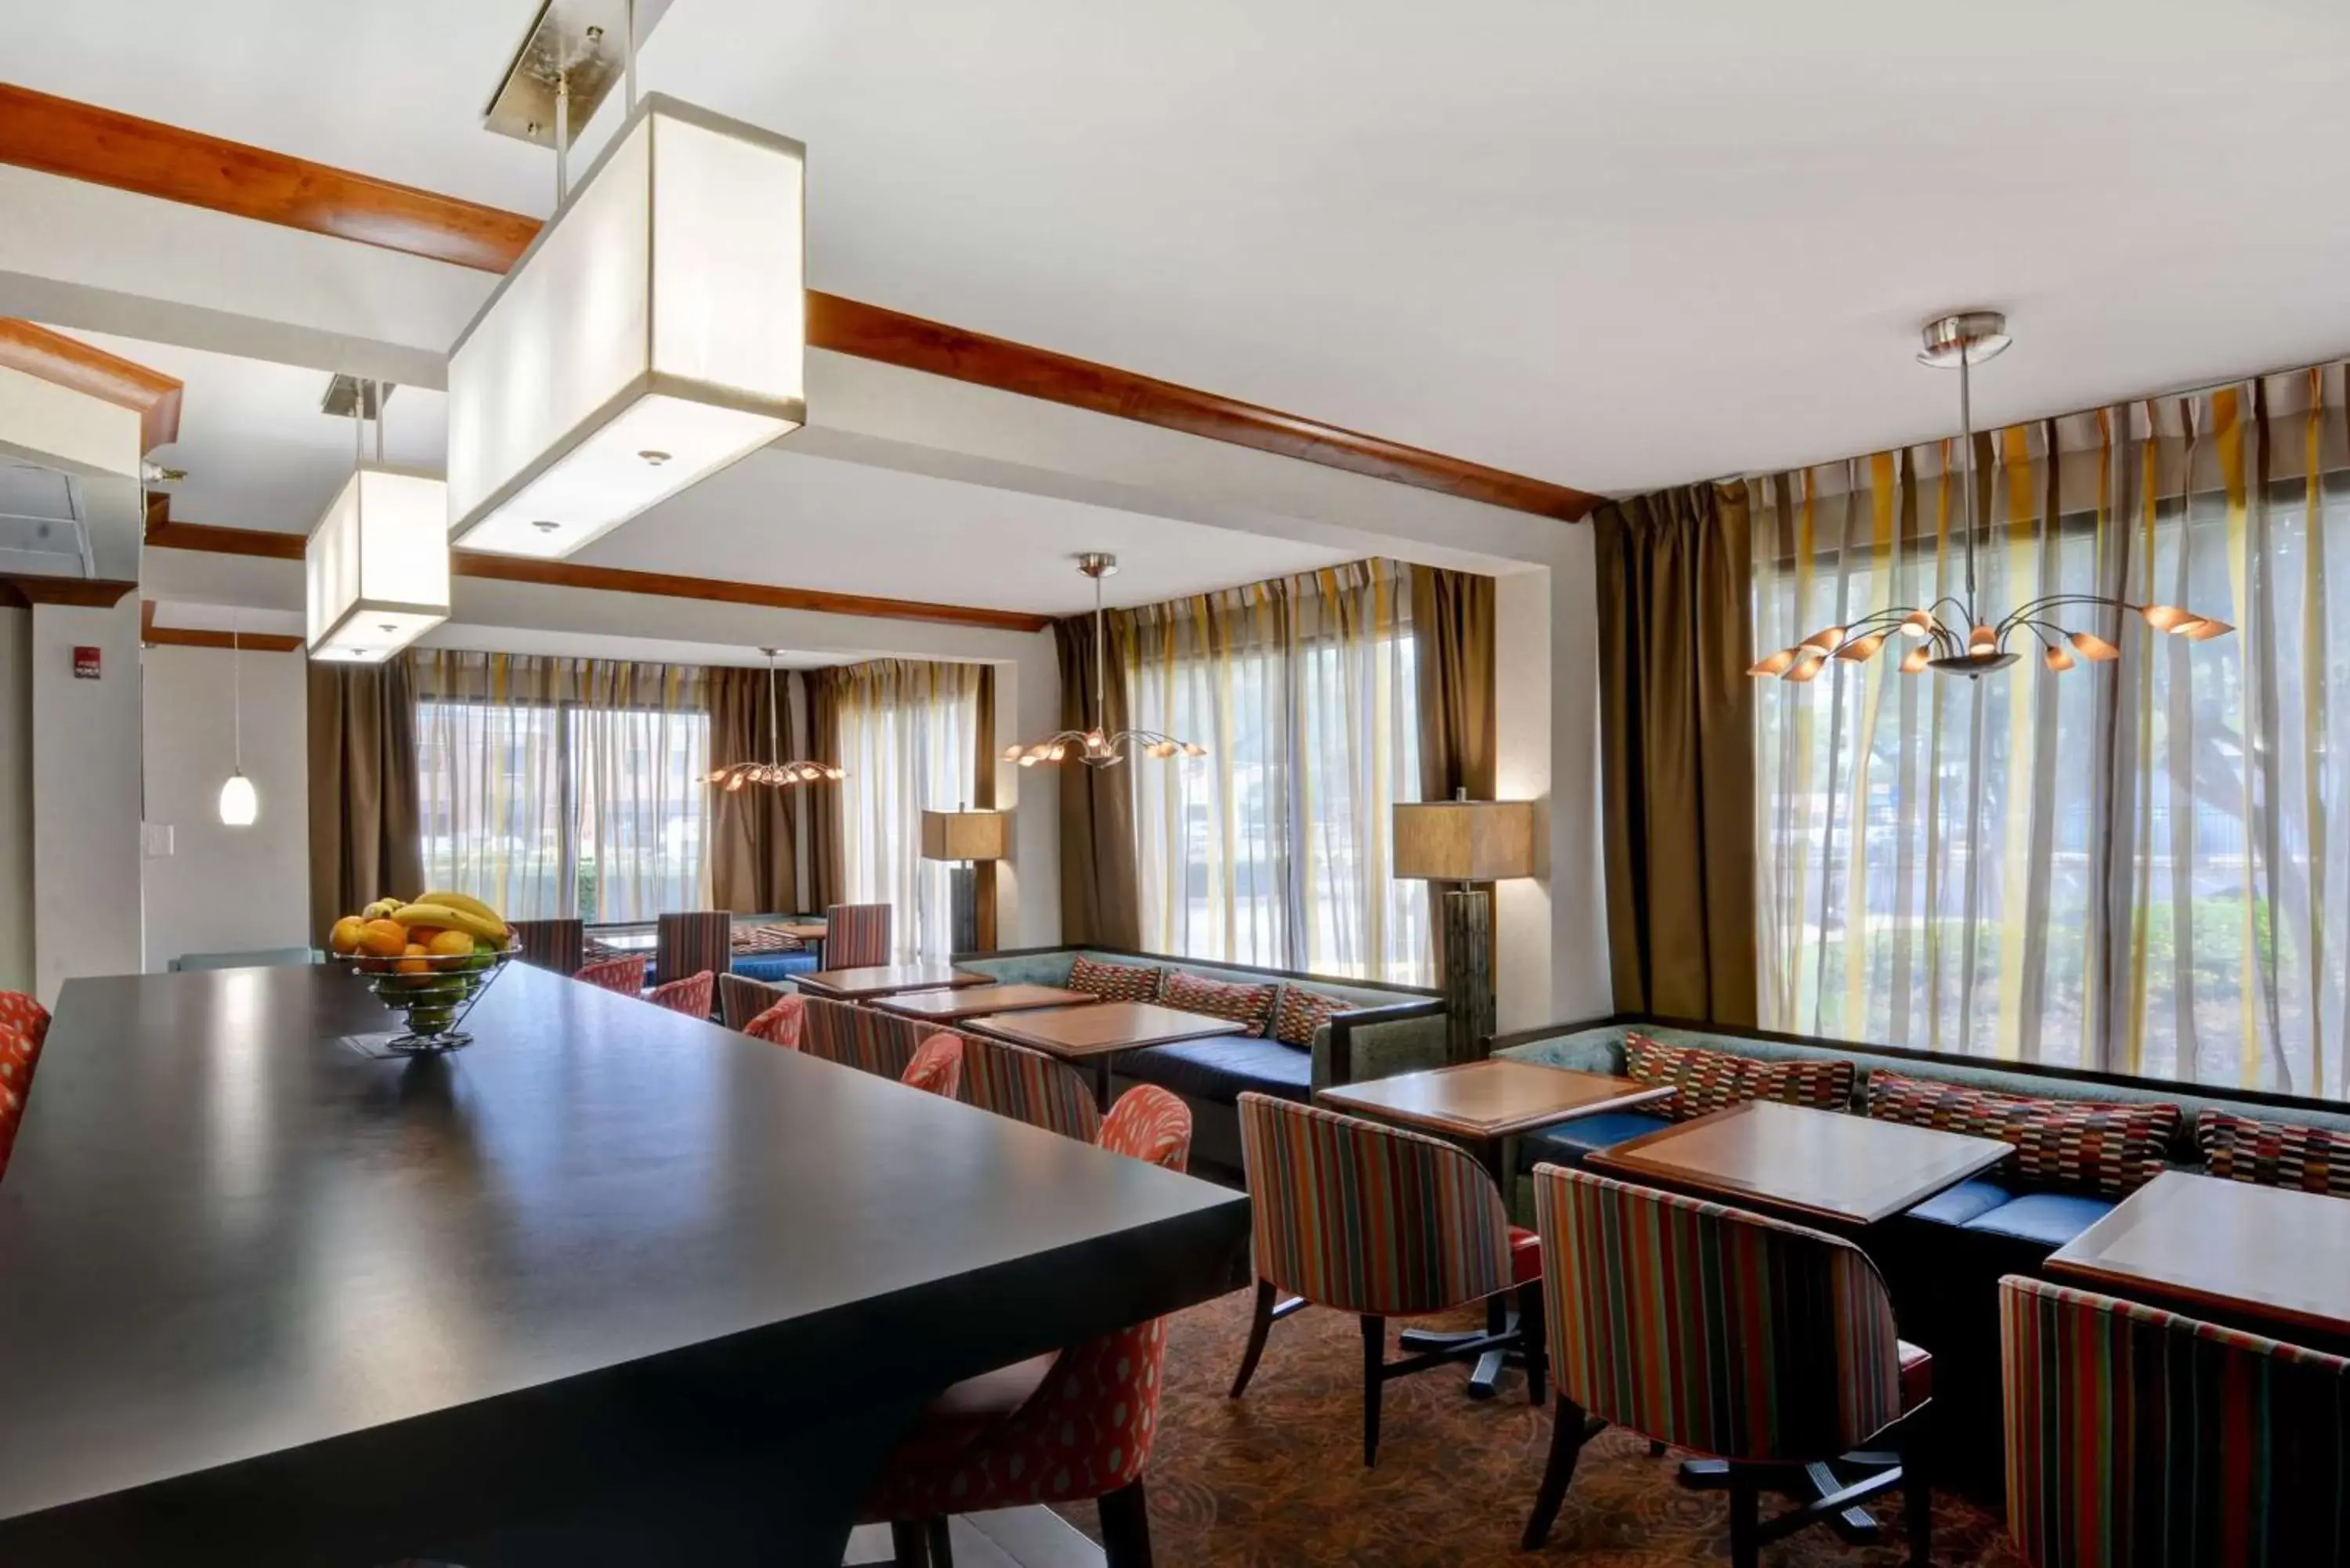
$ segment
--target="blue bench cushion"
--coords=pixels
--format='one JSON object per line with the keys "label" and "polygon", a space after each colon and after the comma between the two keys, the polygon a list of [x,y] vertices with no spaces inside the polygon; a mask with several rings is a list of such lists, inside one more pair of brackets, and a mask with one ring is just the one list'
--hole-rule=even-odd
{"label": "blue bench cushion", "polygon": [[1222,1036],[1146,1047],[1118,1055],[1115,1070],[1125,1077],[1155,1085],[1195,1099],[1225,1104],[1235,1103],[1240,1093],[1254,1091],[1302,1103],[1310,1101],[1313,1062],[1310,1053],[1270,1040],[1240,1036]]}
{"label": "blue bench cushion", "polygon": [[1972,1179],[1950,1187],[1905,1211],[1907,1217],[1953,1226],[1963,1226],[1993,1210],[2015,1200],[2015,1191],[1992,1180]]}
{"label": "blue bench cushion", "polygon": [[1542,1161],[1578,1168],[1586,1155],[1674,1125],[1669,1117],[1638,1111],[1617,1111],[1580,1117],[1526,1136],[1523,1162],[1528,1168]]}
{"label": "blue bench cushion", "polygon": [[733,960],[732,971],[735,974],[771,983],[794,974],[815,971],[820,964],[819,955],[812,950],[773,951],[738,955]]}
{"label": "blue bench cushion", "polygon": [[2027,1193],[1992,1209],[1964,1223],[1964,1230],[2012,1239],[2054,1250],[2064,1246],[2117,1206],[2114,1200],[2080,1194],[2042,1191]]}

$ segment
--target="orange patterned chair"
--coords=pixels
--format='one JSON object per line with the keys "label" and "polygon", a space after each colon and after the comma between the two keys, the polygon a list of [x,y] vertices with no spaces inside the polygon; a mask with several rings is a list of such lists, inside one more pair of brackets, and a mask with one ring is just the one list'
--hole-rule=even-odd
{"label": "orange patterned chair", "polygon": [[714,990],[714,975],[710,970],[703,971],[656,985],[644,998],[660,1007],[691,1017],[706,1021],[711,1017]]}
{"label": "orange patterned chair", "polygon": [[0,1024],[0,1177],[5,1177],[11,1150],[28,1100],[37,1051],[30,1035]]}
{"label": "orange patterned chair", "polygon": [[[1107,1568],[1147,1568],[1151,1560],[1143,1478],[1155,1437],[1165,1347],[1164,1319],[1155,1319],[959,1384],[936,1401],[891,1456],[860,1509],[861,1519],[889,1521],[899,1564],[944,1561],[925,1545],[943,1542],[945,1518],[952,1513],[1097,1500]],[[1145,1085],[1127,1092],[1103,1122],[1100,1145],[1107,1150],[1181,1172],[1189,1160],[1189,1107],[1167,1091]]]}
{"label": "orange patterned chair", "polygon": [[593,986],[632,997],[640,997],[643,992],[647,958],[641,954],[631,954],[588,964],[580,969],[573,978]]}
{"label": "orange patterned chair", "polygon": [[743,1025],[743,1033],[781,1047],[796,1050],[800,1048],[806,1009],[806,999],[795,992],[783,996]]}
{"label": "orange patterned chair", "polygon": [[900,1079],[901,1084],[951,1099],[958,1096],[965,1039],[957,1033],[947,1031],[931,1034],[921,1042]]}

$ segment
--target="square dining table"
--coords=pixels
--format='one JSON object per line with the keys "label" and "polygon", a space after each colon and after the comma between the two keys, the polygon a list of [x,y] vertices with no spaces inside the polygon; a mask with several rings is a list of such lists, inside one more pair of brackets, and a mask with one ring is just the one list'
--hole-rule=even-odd
{"label": "square dining table", "polygon": [[792,977],[795,984],[803,991],[837,1000],[853,1001],[921,991],[983,986],[997,983],[995,977],[981,972],[961,970],[944,962],[924,961],[911,963],[816,971]]}
{"label": "square dining table", "polygon": [[2350,1352],[2350,1198],[2258,1185],[2185,1171],[2164,1171],[2046,1260],[2048,1271],[2094,1289],[2335,1354]]}
{"label": "square dining table", "polygon": [[950,1385],[1222,1293],[1248,1240],[1246,1196],[518,963],[502,970],[466,1020],[474,1043],[442,1056],[389,1057],[379,1047],[392,1021],[359,976],[329,964],[69,981],[63,991],[0,1195],[0,1562],[11,1568],[276,1568],[422,1560],[488,1568],[840,1563],[859,1499],[919,1409]]}
{"label": "square dining table", "polygon": [[880,1010],[928,1022],[956,1023],[995,1013],[1096,1005],[1101,999],[1094,993],[1043,984],[1006,983],[904,992],[875,998],[872,1005]]}
{"label": "square dining table", "polygon": [[969,1021],[972,1028],[1055,1056],[1092,1073],[1098,1108],[1109,1109],[1112,1060],[1119,1053],[1149,1046],[1243,1033],[1241,1022],[1146,1002],[1098,1002],[1095,1004],[986,1015]]}
{"label": "square dining table", "polygon": [[2006,1142],[1814,1107],[1757,1099],[1671,1126],[1590,1154],[1585,1164],[1600,1173],[1729,1203],[1773,1210],[1796,1220],[1847,1231],[1871,1227],[2010,1158],[2014,1147]]}
{"label": "square dining table", "polygon": [[[1326,1107],[1427,1133],[1462,1146],[1485,1168],[1507,1205],[1513,1179],[1506,1159],[1513,1137],[1577,1118],[1632,1107],[1672,1096],[1674,1087],[1502,1056],[1324,1088],[1315,1097]],[[1402,1338],[1407,1350],[1435,1350],[1515,1331],[1517,1324],[1509,1294],[1489,1297],[1487,1330],[1481,1335],[1407,1328]],[[1510,1352],[1506,1348],[1485,1351],[1467,1383],[1471,1397],[1491,1397]]]}

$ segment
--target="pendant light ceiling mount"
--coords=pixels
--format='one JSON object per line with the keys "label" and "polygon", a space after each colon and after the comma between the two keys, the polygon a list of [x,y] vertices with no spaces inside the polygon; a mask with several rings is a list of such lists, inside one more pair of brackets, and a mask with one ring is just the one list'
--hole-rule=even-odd
{"label": "pendant light ceiling mount", "polygon": [[1961,432],[1958,458],[1962,480],[1963,595],[1945,595],[1926,607],[1897,606],[1871,612],[1849,626],[1831,626],[1756,660],[1746,673],[1801,684],[1814,680],[1832,660],[1862,663],[1898,639],[1908,645],[1898,666],[1905,675],[1930,670],[1973,679],[2010,667],[2036,641],[2043,667],[2055,673],[2073,669],[2080,659],[2106,663],[2121,657],[2116,642],[2095,631],[2065,628],[2055,618],[2066,610],[2089,612],[2117,634],[2123,617],[2137,616],[2154,630],[2201,641],[2226,635],[2232,626],[2175,605],[2142,605],[2106,595],[2060,592],[2034,597],[1993,621],[1978,600],[1977,537],[1987,523],[1976,502],[1971,395],[1971,368],[1995,358],[2012,344],[2002,313],[1968,310],[1940,317],[1924,325],[1918,363],[1958,371]]}
{"label": "pendant light ceiling mount", "polygon": [[842,780],[847,775],[838,765],[799,760],[783,761],[780,736],[780,704],[775,661],[780,649],[764,646],[758,650],[766,658],[769,704],[767,760],[736,763],[714,769],[700,781],[733,794],[751,785],[781,786]]}
{"label": "pendant light ceiling mount", "polygon": [[1125,729],[1111,732],[1107,728],[1106,682],[1107,679],[1106,621],[1101,581],[1119,570],[1115,554],[1086,551],[1075,556],[1078,571],[1095,583],[1095,692],[1092,727],[1085,730],[1064,730],[1045,740],[1027,744],[1015,743],[1003,749],[1002,759],[1027,768],[1046,762],[1059,762],[1072,755],[1090,768],[1101,769],[1120,765],[1134,752],[1155,759],[1198,758],[1207,755],[1205,747],[1153,731]]}

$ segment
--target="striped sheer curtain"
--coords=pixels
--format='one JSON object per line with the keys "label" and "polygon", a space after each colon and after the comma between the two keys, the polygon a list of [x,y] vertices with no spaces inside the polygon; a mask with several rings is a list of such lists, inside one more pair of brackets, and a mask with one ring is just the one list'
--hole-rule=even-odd
{"label": "striped sheer curtain", "polygon": [[[2051,672],[2034,657],[1979,680],[1835,661],[1810,685],[1761,682],[1757,724],[1758,931],[1763,1023],[1781,1029],[1932,1050],[2343,1098],[2349,835],[2340,826],[2345,764],[2332,738],[2350,733],[2350,574],[2329,584],[2325,558],[2350,558],[2350,426],[2340,365],[2008,429],[1978,438],[1980,596],[1993,615],[2048,591],[2103,591],[2137,602],[2187,603],[2235,624],[2235,635],[2199,644],[2107,618],[2066,622],[2117,642],[2121,660]],[[1761,485],[1753,529],[1757,649],[1769,649],[1891,603],[1924,604],[1963,581],[1953,442],[1782,475]]]}
{"label": "striped sheer curtain", "polygon": [[943,959],[952,951],[950,866],[920,857],[920,812],[969,806],[979,750],[979,695],[983,668],[971,664],[906,660],[882,660],[818,672],[815,679],[829,687],[837,716],[840,763],[848,775],[838,786],[846,898],[848,902],[886,902],[893,908],[892,936],[898,960]]}
{"label": "striped sheer curtain", "polygon": [[1390,561],[1371,561],[1120,612],[1131,722],[1206,745],[1206,759],[1128,763],[1135,794],[1142,946],[1157,953],[1429,984],[1432,963],[1426,885],[1391,879],[1391,805],[1420,798],[1419,697],[1408,568]]}
{"label": "striped sheer curtain", "polygon": [[710,764],[706,673],[695,667],[433,649],[412,654],[423,861],[426,881],[481,897],[513,919],[577,917],[592,921],[649,920],[660,912],[702,909],[710,902],[705,787],[696,781]]}

